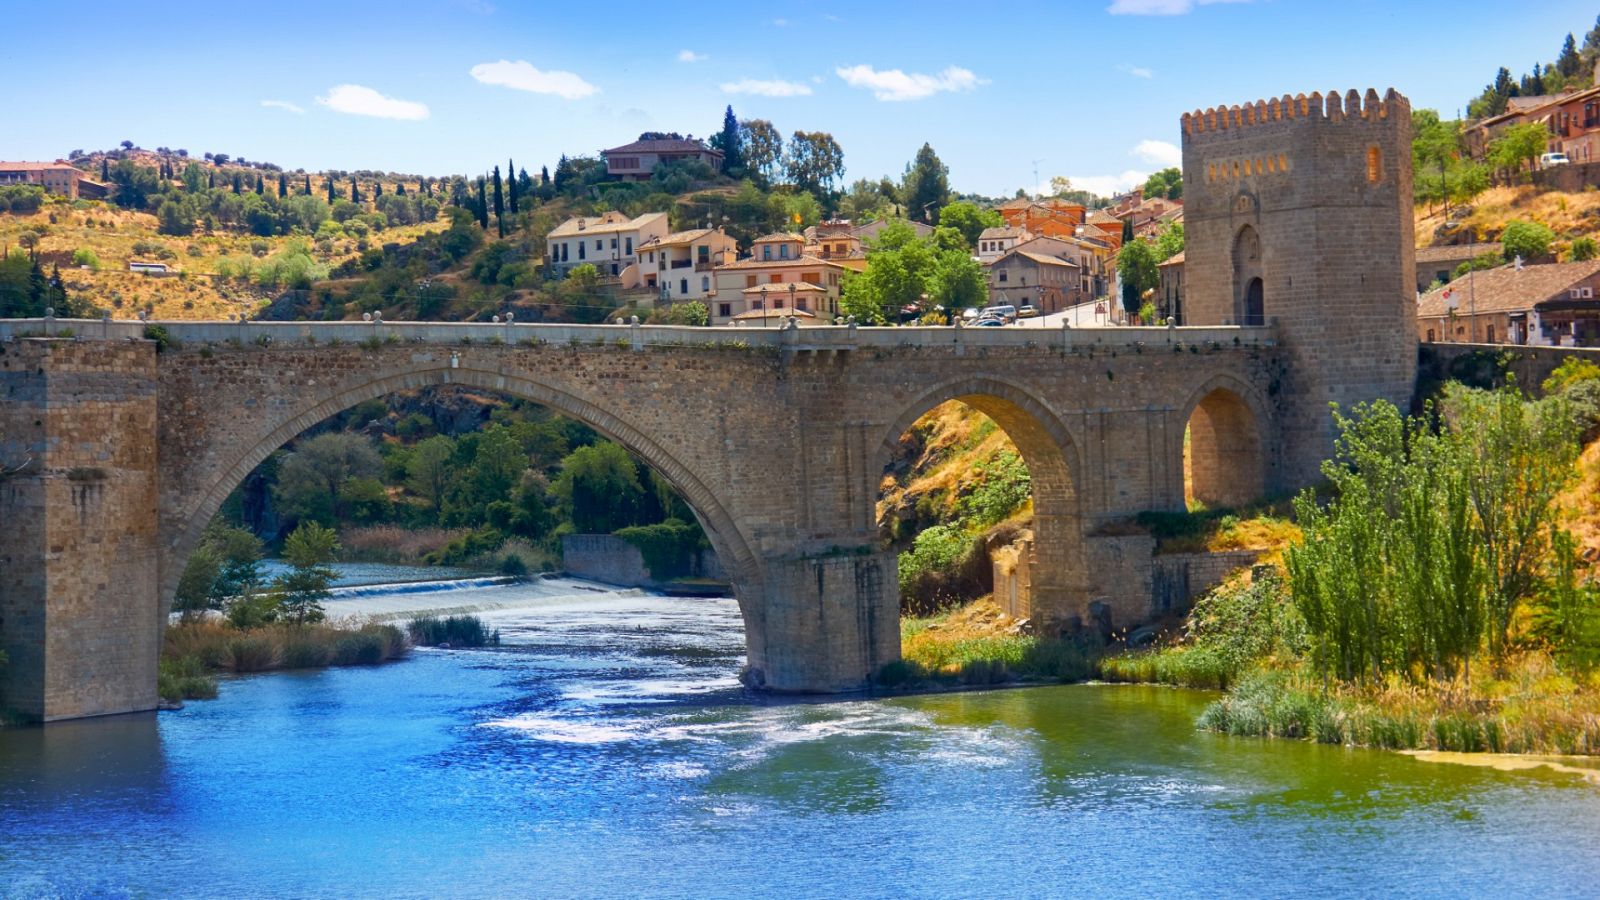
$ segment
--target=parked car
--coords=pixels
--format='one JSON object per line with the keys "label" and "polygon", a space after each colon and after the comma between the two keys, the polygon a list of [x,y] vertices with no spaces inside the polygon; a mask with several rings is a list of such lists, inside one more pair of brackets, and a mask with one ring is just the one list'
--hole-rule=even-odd
{"label": "parked car", "polygon": [[1569,164],[1570,160],[1564,152],[1550,152],[1540,155],[1540,168],[1544,167]]}
{"label": "parked car", "polygon": [[973,323],[974,327],[1003,327],[1006,323],[1004,320],[996,316],[985,316],[980,318]]}
{"label": "parked car", "polygon": [[980,316],[980,310],[977,308],[968,308],[962,311],[962,318],[970,322],[979,318]]}
{"label": "parked car", "polygon": [[988,307],[982,310],[981,317],[997,317],[1007,322],[1014,320],[1017,316],[1017,309],[1014,305],[1006,304]]}
{"label": "parked car", "polygon": [[1026,304],[1018,307],[1017,314],[1017,318],[1027,318],[1038,317],[1041,313],[1032,305]]}

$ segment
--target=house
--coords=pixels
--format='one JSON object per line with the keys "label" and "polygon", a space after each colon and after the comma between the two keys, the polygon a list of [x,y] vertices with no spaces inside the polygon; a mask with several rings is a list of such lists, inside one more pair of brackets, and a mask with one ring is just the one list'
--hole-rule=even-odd
{"label": "house", "polygon": [[724,156],[722,151],[713,149],[691,136],[685,138],[674,134],[666,135],[647,133],[638,140],[621,146],[601,151],[609,175],[625,180],[641,181],[650,179],[657,164],[693,159],[705,163],[715,172],[721,172]]}
{"label": "house", "polygon": [[1108,274],[1112,265],[1112,258],[1106,247],[1075,237],[1033,237],[1014,246],[1011,250],[1051,256],[1074,263],[1077,267],[1079,283],[1064,294],[1063,303],[1068,307],[1088,302],[1107,292]]}
{"label": "house", "polygon": [[576,266],[585,263],[593,264],[603,277],[618,278],[622,287],[638,287],[646,282],[637,267],[637,248],[650,240],[662,238],[669,232],[667,213],[647,213],[631,219],[616,211],[609,211],[598,217],[573,217],[561,223],[547,235],[546,263],[549,270],[562,279]]}
{"label": "house", "polygon": [[1600,162],[1600,62],[1597,62],[1591,86],[1557,95],[1510,98],[1506,111],[1499,115],[1480,120],[1466,129],[1462,137],[1468,154],[1474,158],[1484,157],[1493,141],[1509,127],[1532,122],[1544,125],[1549,131],[1546,152],[1564,152],[1573,163]]}
{"label": "house", "polygon": [[1018,226],[1005,225],[986,228],[980,233],[976,249],[976,256],[979,261],[986,264],[992,263],[1013,249],[1017,244],[1032,240],[1035,236],[1026,229]]}
{"label": "house", "polygon": [[1159,281],[1157,299],[1158,315],[1164,318],[1170,318],[1176,324],[1183,325],[1183,274],[1185,253],[1182,250],[1158,265]]}
{"label": "house", "polygon": [[1118,218],[1131,224],[1134,235],[1140,238],[1152,238],[1175,222],[1181,222],[1183,214],[1182,201],[1165,198],[1150,198],[1120,213],[1114,213]]}
{"label": "house", "polygon": [[1020,198],[1002,204],[996,208],[1007,226],[1025,230],[1034,235],[1056,237],[1073,235],[1087,220],[1087,212],[1085,206],[1058,199],[1039,200]]}
{"label": "house", "polygon": [[1077,264],[1066,259],[1042,253],[1020,250],[1011,250],[989,266],[988,291],[988,305],[1030,305],[1043,314],[1055,313],[1074,304],[1081,291],[1080,269]]}
{"label": "house", "polygon": [[694,229],[650,239],[637,247],[641,279],[640,286],[657,289],[662,300],[673,302],[708,299],[716,294],[713,273],[717,266],[735,259],[737,252],[736,241],[719,229]]}
{"label": "house", "polygon": [[799,234],[780,233],[762,237],[753,242],[750,256],[715,267],[713,280],[716,294],[709,304],[712,325],[723,325],[752,318],[738,319],[743,314],[758,311],[776,315],[775,309],[785,309],[814,314],[821,320],[831,320],[837,316],[843,276],[852,270],[839,262],[804,253],[805,237]]}
{"label": "house", "polygon": [[1496,243],[1472,243],[1449,246],[1422,248],[1415,251],[1417,291],[1421,293],[1428,291],[1435,283],[1446,284],[1452,280],[1454,272],[1461,264],[1491,253],[1498,255],[1502,252],[1501,245]]}
{"label": "house", "polygon": [[1122,220],[1105,210],[1093,210],[1086,215],[1085,227],[1074,233],[1080,236],[1090,236],[1106,242],[1114,252],[1121,248],[1123,224]]}
{"label": "house", "polygon": [[1471,273],[1421,296],[1417,304],[1418,332],[1423,342],[1503,343],[1554,346],[1600,346],[1600,259],[1592,261],[1519,266],[1512,264]]}
{"label": "house", "polygon": [[864,242],[847,220],[829,220],[806,230],[804,253],[824,260],[831,261],[855,271],[864,271],[867,264]]}
{"label": "house", "polygon": [[72,199],[102,199],[109,193],[107,185],[91,180],[85,172],[61,160],[52,163],[38,162],[0,162],[0,186],[19,184],[33,184],[43,186],[47,193]]}
{"label": "house", "polygon": [[852,227],[852,233],[865,243],[869,243],[878,237],[881,232],[891,224],[901,224],[910,227],[918,238],[926,238],[933,234],[934,228],[926,224],[906,219],[896,218],[876,220]]}

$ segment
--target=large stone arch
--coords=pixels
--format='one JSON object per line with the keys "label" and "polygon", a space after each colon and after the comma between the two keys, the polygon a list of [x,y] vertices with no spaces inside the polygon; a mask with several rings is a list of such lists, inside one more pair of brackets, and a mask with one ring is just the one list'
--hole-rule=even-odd
{"label": "large stone arch", "polygon": [[442,354],[400,370],[374,368],[372,372],[328,386],[327,390],[307,399],[263,433],[221,453],[221,459],[202,475],[201,482],[179,489],[162,486],[163,513],[159,568],[159,601],[164,622],[187,559],[199,543],[205,529],[228,496],[268,456],[311,427],[361,403],[400,391],[449,384],[473,387],[534,402],[582,422],[639,456],[679,491],[696,516],[729,576],[743,615],[752,665],[758,665],[765,645],[765,611],[759,599],[763,596],[763,567],[723,501],[676,455],[627,421],[623,413],[538,378],[536,372],[503,370],[493,366],[456,360]]}
{"label": "large stone arch", "polygon": [[[878,478],[891,457],[901,435],[930,410],[947,401],[957,400],[992,418],[1017,447],[1031,475],[1034,510],[1034,540],[1032,561],[1031,616],[1043,631],[1065,627],[1074,616],[1082,620],[1087,608],[1089,585],[1084,537],[1084,507],[1077,476],[1080,470],[1079,444],[1061,418],[1033,393],[1011,381],[993,376],[971,376],[951,379],[930,386],[905,405],[884,431],[868,475]],[[878,488],[876,480],[865,493],[868,504],[876,504]]]}
{"label": "large stone arch", "polygon": [[[1207,379],[1191,391],[1179,409],[1177,444],[1171,451],[1184,478],[1181,502],[1192,498],[1212,507],[1235,507],[1258,500],[1270,492],[1277,483],[1276,447],[1272,420],[1265,402],[1254,387],[1231,375],[1219,374]],[[1187,459],[1184,444],[1187,432]]]}

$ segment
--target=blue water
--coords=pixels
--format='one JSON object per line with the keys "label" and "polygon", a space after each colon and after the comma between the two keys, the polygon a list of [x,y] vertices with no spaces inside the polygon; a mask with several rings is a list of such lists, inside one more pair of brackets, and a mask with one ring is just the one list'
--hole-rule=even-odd
{"label": "blue water", "polygon": [[606,592],[487,614],[507,643],[496,650],[424,651],[384,667],[231,678],[218,698],[176,712],[0,731],[0,896],[391,897],[480,896],[867,897],[1240,895],[1593,896],[1600,865],[1600,789],[1573,775],[1545,770],[1517,773],[1420,761],[1397,754],[1215,736],[1192,728],[1206,695],[1160,688],[1088,685],[808,704],[765,702],[744,694],[735,680],[743,639],[733,602]]}

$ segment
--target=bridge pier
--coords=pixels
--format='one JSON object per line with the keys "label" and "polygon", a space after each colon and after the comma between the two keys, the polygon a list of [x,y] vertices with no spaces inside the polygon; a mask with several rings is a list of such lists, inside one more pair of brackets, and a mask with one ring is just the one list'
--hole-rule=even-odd
{"label": "bridge pier", "polygon": [[748,686],[784,693],[832,693],[864,689],[882,665],[900,659],[899,603],[894,554],[863,548],[833,550],[825,554],[768,561],[761,598],[754,598],[760,623],[748,629],[750,656],[744,679]]}
{"label": "bridge pier", "polygon": [[9,659],[0,669],[0,705],[33,720],[53,720],[153,709],[157,704],[155,673],[160,639],[157,576],[157,502],[155,353],[151,343],[81,343],[56,339],[0,343],[0,473],[0,506],[0,649]]}

